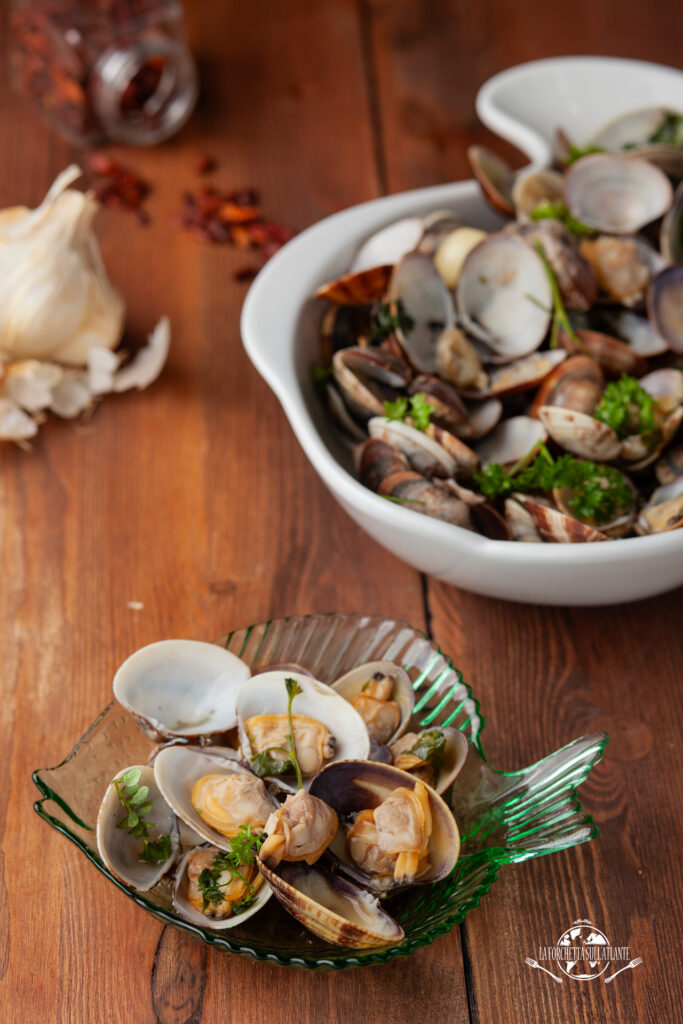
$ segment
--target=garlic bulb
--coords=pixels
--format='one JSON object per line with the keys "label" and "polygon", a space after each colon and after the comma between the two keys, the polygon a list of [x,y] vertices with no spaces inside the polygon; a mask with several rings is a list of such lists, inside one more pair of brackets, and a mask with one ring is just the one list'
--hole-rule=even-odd
{"label": "garlic bulb", "polygon": [[126,307],[121,296],[108,280],[93,229],[93,220],[99,206],[93,195],[67,188],[82,172],[73,164],[58,176],[40,206],[32,210],[17,206],[0,212],[0,362],[19,359],[51,360],[65,365],[86,366],[91,347],[113,349],[120,342]]}

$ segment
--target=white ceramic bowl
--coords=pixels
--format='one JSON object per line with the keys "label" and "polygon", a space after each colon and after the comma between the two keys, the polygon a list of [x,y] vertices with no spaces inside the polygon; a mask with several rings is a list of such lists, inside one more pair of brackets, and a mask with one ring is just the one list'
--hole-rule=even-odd
{"label": "white ceramic bowl", "polygon": [[[469,181],[417,190],[374,200],[335,214],[300,234],[269,261],[250,288],[242,313],[242,336],[251,360],[277,396],[301,445],[320,477],[348,514],[382,545],[419,570],[477,593],[513,600],[547,604],[586,605],[616,603],[654,595],[683,583],[683,531],[595,544],[528,544],[493,540],[425,516],[382,499],[355,480],[349,454],[337,441],[311,382],[311,366],[319,360],[319,326],[325,304],[311,298],[318,285],[345,272],[358,245],[372,232],[401,217],[447,207],[464,221],[491,230],[503,222],[483,203],[477,183]],[[615,107],[602,109],[600,123],[624,107],[616,105],[636,69],[653,87],[640,93],[640,107],[655,96],[683,109],[683,76],[677,73],[678,92],[655,93],[656,83],[670,80],[670,70],[635,62],[593,58],[571,58],[539,62],[503,73],[483,88],[482,116],[494,125],[491,111],[504,110],[505,124],[496,127],[540,162],[557,123],[563,122],[583,142],[596,124],[566,121],[561,108],[574,93],[572,82],[582,97],[586,65],[594,71],[593,86],[615,96]],[[525,110],[520,82],[524,82],[531,109],[540,84],[532,72],[535,67],[548,94],[551,82],[557,83],[558,118],[551,118],[552,105],[529,126],[519,122],[517,136],[503,86],[507,74],[520,116]]]}

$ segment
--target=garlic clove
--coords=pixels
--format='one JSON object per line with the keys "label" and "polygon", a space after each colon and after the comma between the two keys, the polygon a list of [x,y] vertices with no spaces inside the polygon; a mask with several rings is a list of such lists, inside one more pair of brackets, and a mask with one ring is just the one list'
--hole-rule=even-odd
{"label": "garlic clove", "polygon": [[53,392],[63,376],[62,368],[54,364],[31,359],[16,362],[5,367],[4,389],[6,397],[28,412],[35,412],[48,408],[52,402]]}
{"label": "garlic clove", "polygon": [[93,399],[93,395],[89,385],[87,372],[79,369],[68,369],[63,372],[62,378],[53,391],[50,407],[51,411],[62,418],[72,418],[78,415],[91,405]]}
{"label": "garlic clove", "polygon": [[114,388],[114,375],[119,366],[122,357],[121,353],[115,353],[108,349],[97,346],[88,349],[88,383],[90,390],[93,394],[103,394],[111,392]]}
{"label": "garlic clove", "polygon": [[145,388],[158,377],[166,361],[170,345],[170,323],[167,316],[163,316],[159,321],[149,336],[147,345],[138,351],[129,364],[115,374],[113,384],[113,391],[121,392],[134,387],[141,389]]}
{"label": "garlic clove", "polygon": [[6,440],[20,442],[29,439],[36,435],[38,428],[37,423],[13,401],[7,398],[0,398],[0,440]]}

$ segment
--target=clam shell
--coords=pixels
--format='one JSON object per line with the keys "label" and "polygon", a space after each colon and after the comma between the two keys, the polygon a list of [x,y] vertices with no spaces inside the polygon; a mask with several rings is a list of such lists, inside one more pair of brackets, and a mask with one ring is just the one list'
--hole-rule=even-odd
{"label": "clam shell", "polygon": [[496,154],[482,146],[474,145],[468,148],[467,155],[470,166],[489,203],[499,212],[510,217],[514,216],[515,210],[512,194],[514,175],[512,170],[508,163]]}
{"label": "clam shell", "polygon": [[251,674],[248,666],[233,654],[214,644],[188,640],[166,640],[147,645],[134,652],[120,667],[114,676],[113,687],[114,696],[133,716],[152,739],[158,742],[177,736],[195,738],[229,730],[236,725],[235,698],[238,691]]}
{"label": "clam shell", "polygon": [[[210,826],[198,813],[192,803],[192,791],[195,783],[205,775],[227,775],[231,774],[254,775],[238,762],[223,758],[194,747],[173,746],[163,749],[154,760],[154,776],[157,786],[167,803],[179,818],[194,830],[203,840],[223,850],[231,850],[230,838]],[[268,797],[273,809],[277,807],[275,801]]]}
{"label": "clam shell", "polygon": [[357,272],[348,273],[333,281],[321,285],[316,292],[316,297],[326,299],[341,305],[366,305],[383,298],[391,276],[391,265],[379,265]]}
{"label": "clam shell", "polygon": [[520,173],[515,179],[511,192],[511,197],[518,217],[529,217],[539,205],[546,203],[553,203],[563,200],[563,174],[549,169],[532,169]]}
{"label": "clam shell", "polygon": [[[364,809],[374,809],[398,787],[414,788],[418,781],[411,775],[392,766],[375,762],[346,761],[327,766],[314,778],[310,791],[335,809],[341,821]],[[460,840],[458,828],[450,810],[442,798],[430,787],[426,785],[432,817],[432,834],[429,841],[428,864],[426,871],[412,884],[424,884],[442,879],[451,872],[459,856]],[[365,873],[351,861],[341,827],[328,850],[339,862],[340,869],[364,887],[377,892],[394,891],[402,886],[380,882]]]}
{"label": "clam shell", "polygon": [[601,368],[608,374],[618,376],[623,373],[639,377],[647,371],[647,362],[635,349],[616,338],[598,331],[576,328],[575,332],[579,339],[578,345],[565,331],[560,331],[559,341],[563,348],[573,355],[583,354],[595,359]]}
{"label": "clam shell", "polygon": [[394,269],[388,294],[391,301],[400,302],[405,315],[410,318],[411,325],[396,331],[396,336],[412,365],[420,372],[433,373],[436,368],[436,345],[443,331],[455,327],[455,315],[451,296],[432,260],[423,253],[409,253],[401,259]]}
{"label": "clam shell", "polygon": [[621,443],[614,430],[606,424],[583,413],[554,406],[542,406],[538,411],[538,416],[552,438],[563,449],[581,457],[594,461],[609,461],[617,457],[621,449]]}
{"label": "clam shell", "polygon": [[257,891],[253,904],[242,913],[223,919],[211,918],[198,911],[190,902],[187,894],[188,890],[187,869],[189,857],[199,849],[206,849],[206,846],[196,846],[185,852],[177,867],[172,899],[173,907],[180,917],[198,926],[216,931],[221,931],[237,926],[258,912],[272,896],[272,890],[265,880]]}
{"label": "clam shell", "polygon": [[[126,884],[139,891],[149,891],[169,869],[177,855],[179,843],[175,815],[163,796],[156,782],[153,768],[149,766],[134,765],[122,769],[116,774],[107,788],[98,813],[96,835],[98,851],[102,860],[110,872]],[[148,838],[153,840],[162,835],[171,835],[171,853],[167,861],[156,865],[149,865],[138,859],[143,847],[142,840],[129,835],[126,830],[117,828],[117,824],[124,818],[125,814],[113,783],[131,768],[138,768],[141,772],[140,785],[149,787],[149,797],[154,803],[145,819],[154,826]]]}
{"label": "clam shell", "polygon": [[405,732],[412,714],[415,700],[413,686],[409,676],[401,667],[392,662],[386,661],[375,661],[360,665],[341,676],[332,684],[332,688],[346,700],[350,702],[354,697],[361,693],[365,684],[378,672],[391,678],[394,684],[392,698],[399,705],[401,716],[398,727],[387,741],[387,745],[392,743]]}
{"label": "clam shell", "polygon": [[534,399],[530,412],[531,416],[537,416],[540,408],[546,405],[567,408],[590,415],[595,410],[604,389],[605,383],[603,374],[598,363],[588,356],[576,355],[569,358],[544,379]]}
{"label": "clam shell", "polygon": [[404,937],[403,929],[380,906],[376,897],[358,887],[343,877],[329,875],[318,868],[295,863],[281,863],[275,872],[259,861],[259,867],[281,905],[309,930],[325,941],[339,945],[357,948],[373,948],[398,944]]}
{"label": "clam shell", "polygon": [[668,264],[683,264],[683,181],[677,186],[673,204],[663,219],[660,232],[660,247],[662,255]]}
{"label": "clam shell", "polygon": [[530,543],[542,543],[542,538],[530,513],[526,510],[519,500],[508,498],[505,502],[505,515],[511,537],[514,541]]}
{"label": "clam shell", "polygon": [[536,353],[507,364],[491,372],[487,386],[479,391],[463,391],[467,398],[503,397],[532,389],[540,385],[551,372],[566,360],[568,353],[560,348]]}
{"label": "clam shell", "polygon": [[641,159],[629,159],[607,154],[594,154],[583,157],[571,165],[565,175],[565,199],[572,215],[595,230],[612,234],[633,234],[665,213],[673,201],[673,191],[667,176],[651,163]]}
{"label": "clam shell", "polygon": [[405,255],[416,248],[423,234],[423,220],[419,217],[408,217],[392,223],[381,229],[369,237],[357,252],[350,269],[355,273],[385,264],[394,265]]}
{"label": "clam shell", "polygon": [[523,495],[514,494],[514,498],[521,503],[530,514],[543,540],[558,543],[578,543],[607,541],[608,537],[603,533],[557,510],[530,499]]}
{"label": "clam shell", "polygon": [[385,417],[374,417],[368,423],[368,430],[370,437],[379,439],[397,448],[406,455],[412,468],[424,475],[446,477],[453,476],[456,470],[456,461],[443,446],[422,431],[417,429],[402,421],[390,420]]}
{"label": "clam shell", "polygon": [[656,331],[674,352],[683,354],[683,265],[668,267],[659,273],[652,281],[648,290],[647,301],[649,319]]}
{"label": "clam shell", "polygon": [[513,465],[532,451],[539,444],[547,440],[548,432],[543,424],[534,418],[526,416],[516,416],[504,420],[482,441],[475,447],[482,464],[499,463],[505,466]]}
{"label": "clam shell", "polygon": [[[243,755],[247,759],[253,756],[244,723],[253,715],[286,714],[288,709],[288,697],[285,682],[286,678],[294,678],[303,691],[293,699],[292,714],[305,715],[323,724],[335,739],[335,750],[330,763],[351,758],[368,758],[370,746],[370,739],[363,719],[353,707],[329,686],[302,674],[276,671],[261,674],[251,679],[241,690],[237,699],[238,725]],[[291,787],[282,777],[272,780],[281,788],[288,791]],[[304,778],[304,788],[309,789],[311,778]]]}
{"label": "clam shell", "polygon": [[530,354],[540,345],[548,329],[552,300],[550,286],[543,264],[538,255],[524,240],[513,235],[498,234],[489,237],[470,252],[461,270],[456,291],[456,304],[462,324],[467,331],[482,341],[499,356],[511,360]]}
{"label": "clam shell", "polygon": [[638,520],[638,533],[655,533],[668,532],[683,526],[683,476],[675,479],[670,483],[655,490],[648,503],[643,509]]}
{"label": "clam shell", "polygon": [[[469,746],[466,737],[458,730],[448,727],[437,730],[445,735],[444,760],[433,788],[437,794],[441,795],[449,788],[461,770],[467,757]],[[429,729],[423,729],[417,734],[419,738],[423,733],[433,731]]]}

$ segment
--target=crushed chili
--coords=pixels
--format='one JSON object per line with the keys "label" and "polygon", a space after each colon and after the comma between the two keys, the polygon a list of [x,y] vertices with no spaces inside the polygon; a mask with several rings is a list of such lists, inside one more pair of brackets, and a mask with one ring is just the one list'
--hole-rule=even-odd
{"label": "crushed chili", "polygon": [[134,214],[140,223],[147,225],[150,219],[143,205],[151,190],[150,184],[133,171],[105,154],[93,154],[89,159],[90,170],[98,179],[95,186],[96,197],[102,205],[128,210]]}

